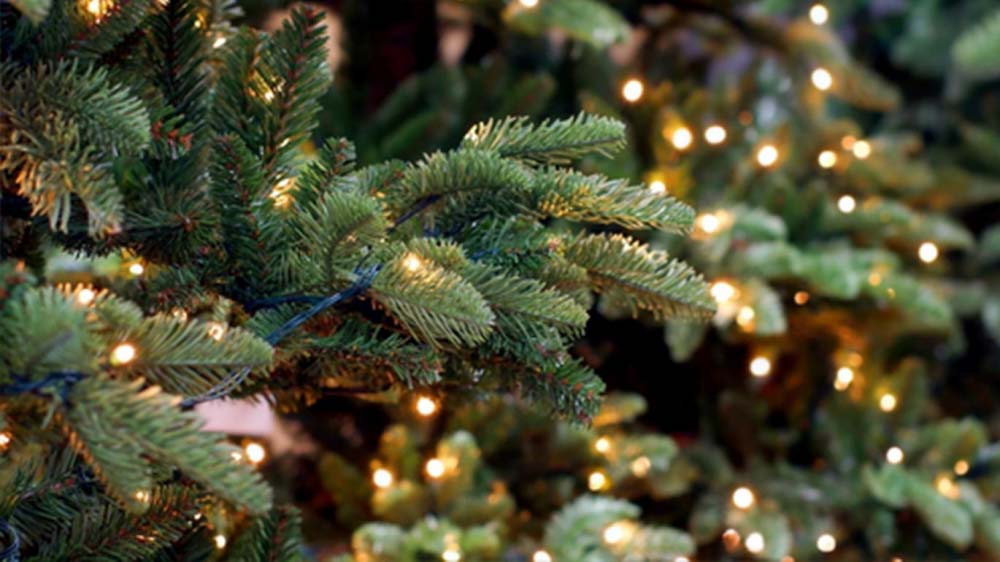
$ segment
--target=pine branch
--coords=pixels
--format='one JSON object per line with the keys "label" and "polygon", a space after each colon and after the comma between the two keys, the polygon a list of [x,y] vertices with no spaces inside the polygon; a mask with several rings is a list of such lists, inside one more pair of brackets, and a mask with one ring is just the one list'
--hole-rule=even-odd
{"label": "pine branch", "polygon": [[227,554],[226,560],[237,562],[291,562],[304,560],[302,553],[301,518],[297,509],[290,506],[278,506],[263,515],[254,517],[246,528],[239,535]]}
{"label": "pine branch", "polygon": [[995,77],[1000,71],[1000,10],[997,10],[958,37],[952,48],[952,57],[962,72],[968,75],[981,78]]}
{"label": "pine branch", "polygon": [[531,124],[526,117],[510,117],[498,121],[490,120],[473,126],[466,135],[462,143],[462,148],[475,148],[493,151],[505,157],[521,160],[531,165],[556,165],[565,164],[589,154],[610,155],[625,146],[625,127],[623,123],[609,118],[581,113],[571,118],[559,120],[547,120],[537,125]]}

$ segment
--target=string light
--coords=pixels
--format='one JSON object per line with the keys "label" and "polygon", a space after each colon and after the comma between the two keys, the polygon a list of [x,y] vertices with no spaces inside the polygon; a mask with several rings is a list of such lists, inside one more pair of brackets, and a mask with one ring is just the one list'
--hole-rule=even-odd
{"label": "string light", "polygon": [[673,562],[690,562],[690,559],[684,556],[680,556],[675,558]]}
{"label": "string light", "polygon": [[869,283],[873,286],[877,286],[881,284],[882,280],[882,275],[877,272],[872,272],[868,278]]}
{"label": "string light", "polygon": [[860,140],[855,142],[854,142],[851,149],[855,157],[862,160],[867,158],[871,153],[871,145],[866,141]]}
{"label": "string light", "polygon": [[605,437],[601,437],[595,442],[594,446],[595,450],[601,453],[606,453],[610,450],[611,446],[610,438]]}
{"label": "string light", "polygon": [[644,85],[640,80],[632,78],[626,81],[622,88],[622,96],[627,102],[634,103],[638,101],[642,96],[644,92]]}
{"label": "string light", "polygon": [[420,416],[427,417],[434,415],[437,412],[438,408],[437,402],[428,396],[419,396],[415,403],[415,410]]}
{"label": "string light", "polygon": [[121,365],[129,363],[135,359],[137,355],[137,351],[135,347],[128,343],[121,343],[112,350],[111,359],[112,364],[117,365]]}
{"label": "string light", "polygon": [[93,289],[87,288],[82,288],[77,292],[76,299],[78,303],[85,306],[90,305],[94,301],[96,297],[96,293]]}
{"label": "string light", "polygon": [[676,149],[680,150],[684,150],[690,147],[693,141],[693,136],[691,131],[686,127],[682,126],[674,130],[671,136],[671,142]]}
{"label": "string light", "polygon": [[742,306],[738,312],[736,320],[738,325],[743,328],[749,328],[752,324],[755,317],[755,312],[753,308],[749,306]]}
{"label": "string light", "polygon": [[704,133],[704,138],[709,144],[716,145],[723,143],[727,137],[727,132],[725,128],[720,125],[714,125],[707,127]]}
{"label": "string light", "polygon": [[544,550],[538,550],[534,552],[532,558],[532,562],[554,562],[550,554]]}
{"label": "string light", "polygon": [[209,337],[217,341],[221,341],[226,333],[226,325],[221,323],[213,322],[209,324],[207,332]]}
{"label": "string light", "polygon": [[428,460],[425,466],[426,471],[429,476],[434,479],[440,478],[445,473],[445,465],[439,458],[433,458]]}
{"label": "string light", "polygon": [[854,136],[850,135],[845,135],[841,140],[841,145],[843,149],[848,150],[852,150],[853,147],[857,140]]}
{"label": "string light", "polygon": [[221,534],[217,534],[214,538],[216,548],[220,550],[226,548],[227,540],[225,536]]}
{"label": "string light", "polygon": [[602,536],[605,542],[611,545],[619,544],[627,540],[634,530],[634,525],[624,521],[619,521],[605,528]]}
{"label": "string light", "polygon": [[756,500],[754,493],[750,488],[743,486],[733,491],[732,498],[732,502],[737,508],[745,510],[753,506]]}
{"label": "string light", "polygon": [[631,463],[630,467],[634,475],[638,477],[643,477],[647,475],[651,468],[651,462],[649,458],[645,456],[640,456]]}
{"label": "string light", "polygon": [[825,553],[831,553],[836,549],[837,543],[835,537],[828,533],[824,533],[817,538],[816,544],[818,551]]}
{"label": "string light", "polygon": [[696,228],[707,234],[713,234],[719,230],[722,223],[721,219],[715,214],[709,213],[705,213],[697,216],[695,223]]}
{"label": "string light", "polygon": [[837,161],[837,154],[830,150],[823,150],[818,156],[818,164],[823,168],[827,169],[831,168],[836,165]]}
{"label": "string light", "polygon": [[244,448],[248,461],[255,465],[260,463],[266,458],[266,452],[264,448],[261,444],[254,442],[250,442]]}
{"label": "string light", "polygon": [[227,41],[228,40],[224,37],[220,36],[213,43],[213,48],[217,49],[222,47]]}
{"label": "string light", "polygon": [[139,490],[133,495],[137,500],[143,503],[148,503],[150,499],[150,492],[143,490]]}
{"label": "string light", "polygon": [[896,465],[902,463],[905,457],[903,450],[897,446],[893,446],[887,450],[885,457],[887,461],[891,464]]}
{"label": "string light", "polygon": [[813,84],[816,88],[822,91],[828,90],[833,85],[833,78],[829,71],[824,68],[820,67],[813,70],[810,77]]}
{"label": "string light", "polygon": [[941,474],[936,480],[935,485],[938,492],[945,497],[952,499],[957,499],[961,494],[961,490],[949,476]]}
{"label": "string light", "polygon": [[939,257],[939,248],[933,243],[928,241],[921,244],[918,249],[918,258],[925,263],[932,263]]}
{"label": "string light", "polygon": [[519,2],[523,7],[528,8],[533,8],[537,6],[539,2],[539,0],[519,0]]}
{"label": "string light", "polygon": [[828,21],[829,15],[828,9],[822,4],[814,4],[809,11],[809,19],[816,25],[823,25]]}
{"label": "string light", "polygon": [[752,553],[757,554],[763,551],[765,547],[765,541],[763,535],[758,532],[753,532],[746,537],[745,545],[747,550]]}
{"label": "string light", "polygon": [[838,200],[837,205],[839,210],[845,214],[850,213],[854,211],[856,207],[856,202],[855,198],[849,195],[842,195]]}
{"label": "string light", "polygon": [[715,281],[710,288],[710,294],[719,305],[730,301],[736,294],[736,290],[733,285],[725,281]]}
{"label": "string light", "polygon": [[851,385],[854,380],[855,376],[854,370],[849,367],[844,366],[839,368],[837,371],[834,384],[836,390],[840,391],[844,391]]}
{"label": "string light", "polygon": [[758,162],[761,166],[766,168],[772,166],[777,162],[779,154],[777,149],[774,145],[766,144],[759,149],[756,156]]}
{"label": "string light", "polygon": [[137,262],[130,265],[128,269],[130,273],[134,276],[141,276],[144,272],[144,266],[140,263]]}
{"label": "string light", "polygon": [[882,411],[886,412],[890,412],[894,410],[897,405],[897,400],[896,396],[890,393],[886,393],[881,396],[879,402],[879,406]]}
{"label": "string light", "polygon": [[[752,375],[756,377],[761,378],[768,376],[770,374],[772,367],[771,361],[767,358],[762,356],[758,356],[753,358],[749,364],[749,370]],[[734,503],[736,497],[734,493]]]}
{"label": "string light", "polygon": [[100,19],[104,14],[104,9],[101,0],[89,0],[86,7],[87,11],[92,14],[95,18]]}
{"label": "string light", "polygon": [[235,451],[230,454],[231,458],[234,462],[239,462],[242,460],[243,456],[242,452]]}
{"label": "string light", "polygon": [[970,465],[967,461],[963,459],[956,462],[953,468],[955,473],[960,476],[967,474],[970,469]]}
{"label": "string light", "polygon": [[599,491],[603,489],[607,486],[608,482],[607,476],[601,471],[597,470],[590,473],[588,480],[588,488],[592,491]]}
{"label": "string light", "polygon": [[411,272],[416,272],[421,268],[422,264],[420,258],[414,254],[411,253],[406,256],[403,261],[403,267]]}
{"label": "string light", "polygon": [[793,299],[796,304],[800,305],[804,305],[809,302],[810,297],[809,293],[805,291],[797,291],[794,295]]}
{"label": "string light", "polygon": [[5,449],[10,443],[12,439],[12,436],[10,432],[5,431],[0,433],[0,449]]}
{"label": "string light", "polygon": [[735,550],[740,545],[741,539],[739,532],[729,527],[722,535],[723,542],[726,549],[729,551]]}
{"label": "string light", "polygon": [[666,186],[664,182],[660,180],[653,180],[649,185],[649,191],[654,195],[663,195],[666,191]]}
{"label": "string light", "polygon": [[380,467],[373,472],[372,480],[375,486],[379,488],[387,488],[392,485],[394,478],[392,473],[388,470]]}

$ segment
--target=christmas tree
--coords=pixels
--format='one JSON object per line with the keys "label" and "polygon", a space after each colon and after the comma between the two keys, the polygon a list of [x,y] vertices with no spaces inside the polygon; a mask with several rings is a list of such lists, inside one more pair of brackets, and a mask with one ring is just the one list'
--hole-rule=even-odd
{"label": "christmas tree", "polygon": [[625,126],[615,119],[585,114],[533,123],[519,117],[492,119],[471,127],[457,145],[409,163],[396,160],[356,167],[351,143],[331,138],[310,151],[310,140],[329,80],[321,15],[313,9],[298,10],[272,35],[230,24],[237,8],[226,2],[53,1],[5,3],[2,84],[3,263],[0,290],[0,406],[3,558],[48,560],[293,560],[302,558],[298,511],[278,500],[253,466],[262,460],[258,448],[241,450],[223,436],[205,431],[194,406],[223,398],[264,397],[280,409],[296,409],[329,393],[388,396],[430,386],[457,397],[512,393],[550,415],[586,424],[598,410],[605,384],[569,347],[584,331],[595,291],[652,320],[709,318],[715,309],[705,284],[693,268],[627,235],[629,228],[685,234],[694,224],[691,207],[643,185],[576,170],[574,161],[611,155],[625,145]]}

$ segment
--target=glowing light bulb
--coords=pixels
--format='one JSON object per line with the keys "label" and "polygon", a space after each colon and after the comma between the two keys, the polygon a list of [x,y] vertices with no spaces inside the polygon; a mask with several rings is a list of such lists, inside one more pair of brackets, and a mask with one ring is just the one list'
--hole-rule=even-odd
{"label": "glowing light bulb", "polygon": [[131,274],[135,276],[141,276],[144,272],[144,266],[140,263],[137,262],[130,265],[128,269]]}
{"label": "glowing light bulb", "polygon": [[837,205],[839,210],[845,214],[850,213],[854,211],[856,207],[856,202],[855,198],[849,195],[842,195],[838,200]]}
{"label": "glowing light bulb", "polygon": [[247,458],[252,464],[258,464],[264,460],[266,456],[266,452],[264,448],[261,444],[254,442],[250,442],[244,448]]}
{"label": "glowing light bulb", "polygon": [[753,532],[747,536],[745,543],[746,549],[750,552],[756,554],[761,553],[765,548],[765,541],[761,533],[757,532]]}
{"label": "glowing light bulb", "polygon": [[837,154],[830,150],[825,150],[819,153],[817,160],[819,165],[823,168],[827,169],[831,168],[836,165],[837,161]]}
{"label": "glowing light bulb", "polygon": [[847,389],[852,383],[854,381],[855,375],[854,370],[845,366],[838,369],[836,375],[834,385],[836,390],[843,391]]}
{"label": "glowing light bulb", "polygon": [[953,468],[955,473],[960,476],[967,474],[970,469],[969,461],[963,460],[958,460],[955,464]]}
{"label": "glowing light bulb", "polygon": [[230,454],[231,458],[234,462],[238,462],[242,461],[243,457],[243,453],[236,451],[235,451]]}
{"label": "glowing light bulb", "polygon": [[794,295],[793,299],[795,303],[801,306],[806,304],[810,299],[810,294],[805,291],[797,291]]}
{"label": "glowing light bulb", "polygon": [[0,432],[0,448],[6,448],[10,443],[12,439],[12,435],[10,433],[5,431],[6,432]]}
{"label": "glowing light bulb", "polygon": [[140,490],[135,492],[134,497],[139,501],[143,503],[148,503],[150,499],[150,493],[144,490]]}
{"label": "glowing light bulb", "polygon": [[903,450],[897,446],[893,446],[887,450],[886,455],[886,459],[889,463],[894,465],[902,463],[905,457]]}
{"label": "glowing light bulb", "polygon": [[543,550],[535,551],[532,557],[532,562],[553,562],[551,555],[547,552]]}
{"label": "glowing light bulb", "polygon": [[940,494],[951,499],[957,499],[961,494],[961,490],[949,476],[945,475],[940,475],[935,482],[935,487]]}
{"label": "glowing light bulb", "polygon": [[732,495],[732,502],[738,509],[748,509],[753,506],[756,500],[754,493],[750,488],[744,486],[736,489]]}
{"label": "glowing light bulb", "polygon": [[220,36],[213,43],[213,48],[217,49],[222,47],[227,41],[228,40],[224,37]]}
{"label": "glowing light bulb", "polygon": [[420,258],[414,254],[408,254],[403,261],[403,267],[411,272],[416,272],[421,268],[422,264]]}
{"label": "glowing light bulb", "polygon": [[736,290],[733,285],[725,281],[717,281],[712,284],[710,288],[710,294],[719,305],[730,301],[736,294]]}
{"label": "glowing light bulb", "polygon": [[594,443],[595,450],[601,453],[606,453],[610,450],[611,446],[611,441],[606,437],[601,437]]}
{"label": "glowing light bulb", "polygon": [[372,479],[376,487],[381,488],[387,488],[392,485],[394,478],[393,474],[388,469],[380,468],[374,471]]}
{"label": "glowing light bulb", "polygon": [[681,556],[674,558],[674,562],[690,562],[690,559],[685,556]]}
{"label": "glowing light bulb", "polygon": [[87,11],[96,17],[100,17],[103,13],[103,12],[100,0],[89,0],[86,7]]}
{"label": "glowing light bulb", "polygon": [[866,141],[860,140],[853,143],[851,149],[855,157],[862,160],[867,158],[871,153],[871,145]]}
{"label": "glowing light bulb", "polygon": [[734,550],[741,544],[741,538],[739,532],[729,527],[722,535],[724,545],[728,551]]}
{"label": "glowing light bulb", "polygon": [[608,482],[607,476],[602,471],[593,471],[588,478],[588,488],[592,491],[599,491],[603,489],[607,486]]}
{"label": "glowing light bulb", "polygon": [[434,479],[440,478],[445,472],[445,466],[442,460],[437,458],[433,458],[428,460],[425,466],[425,470],[430,477]]}
{"label": "glowing light bulb", "polygon": [[833,85],[833,78],[829,71],[821,67],[813,70],[810,77],[813,84],[816,88],[822,91],[828,90]]}
{"label": "glowing light bulb", "polygon": [[881,396],[879,402],[879,406],[882,411],[886,412],[890,412],[894,410],[897,405],[897,400],[896,396],[890,393],[886,393]]}
{"label": "glowing light bulb", "polygon": [[749,329],[752,325],[755,316],[755,312],[753,308],[749,306],[742,306],[738,312],[736,319],[737,324],[741,327]]}
{"label": "glowing light bulb", "polygon": [[[768,376],[770,374],[772,367],[771,361],[767,358],[762,356],[758,356],[753,358],[749,364],[749,370],[753,376],[760,378]],[[735,501],[735,493],[734,495],[734,503]]]}
{"label": "glowing light bulb", "polygon": [[823,25],[829,20],[829,10],[822,4],[814,4],[809,11],[809,15],[810,21],[816,25]]}
{"label": "glowing light bulb", "polygon": [[932,263],[939,257],[939,248],[933,243],[928,241],[921,244],[918,249],[918,258],[925,263]]}
{"label": "glowing light bulb", "polygon": [[627,102],[634,103],[638,101],[642,96],[644,92],[644,85],[640,80],[632,78],[626,81],[622,88],[622,96]]}
{"label": "glowing light bulb", "polygon": [[676,149],[680,150],[684,150],[691,146],[693,139],[692,131],[686,127],[682,126],[673,131],[671,138],[671,142]]}
{"label": "glowing light bulb", "polygon": [[217,549],[225,549],[227,542],[227,538],[221,534],[217,534],[214,538],[214,542]]}
{"label": "glowing light bulb", "polygon": [[209,324],[207,332],[209,337],[217,341],[221,341],[225,335],[226,331],[226,326],[221,323],[213,322]]}
{"label": "glowing light bulb", "polygon": [[649,190],[652,194],[657,195],[661,195],[666,193],[666,186],[664,182],[660,180],[654,180],[648,184]]}
{"label": "glowing light bulb", "polygon": [[437,403],[432,398],[425,396],[420,396],[415,403],[415,410],[420,416],[427,417],[434,415],[438,409]]}
{"label": "glowing light bulb", "polygon": [[76,296],[76,299],[79,304],[86,306],[90,304],[94,301],[96,297],[96,293],[93,289],[87,288],[83,288],[79,290]]}
{"label": "glowing light bulb", "polygon": [[726,140],[727,136],[727,132],[725,128],[720,125],[712,125],[707,128],[704,133],[704,138],[709,144],[716,145],[720,144]]}
{"label": "glowing light bulb", "polygon": [[631,529],[629,523],[623,521],[621,522],[617,522],[604,529],[603,538],[606,543],[610,545],[620,544],[628,539]]}
{"label": "glowing light bulb", "polygon": [[761,147],[758,151],[756,156],[758,163],[765,168],[773,166],[777,162],[779,154],[777,149],[774,145],[768,144]]}
{"label": "glowing light bulb", "polygon": [[539,0],[519,0],[519,2],[523,7],[528,8],[533,8],[537,6],[539,2]]}
{"label": "glowing light bulb", "polygon": [[643,477],[648,474],[651,468],[651,462],[649,458],[645,456],[641,456],[632,461],[630,466],[631,470],[636,477]]}
{"label": "glowing light bulb", "polygon": [[719,230],[722,222],[717,215],[710,213],[705,213],[697,217],[695,223],[697,228],[707,234],[713,234]]}
{"label": "glowing light bulb", "polygon": [[128,343],[122,343],[114,348],[111,353],[111,363],[117,365],[123,365],[131,362],[137,357],[137,351],[134,346]]}
{"label": "glowing light bulb", "polygon": [[828,533],[824,533],[817,538],[816,544],[818,551],[825,553],[831,553],[836,549],[837,543],[835,537]]}

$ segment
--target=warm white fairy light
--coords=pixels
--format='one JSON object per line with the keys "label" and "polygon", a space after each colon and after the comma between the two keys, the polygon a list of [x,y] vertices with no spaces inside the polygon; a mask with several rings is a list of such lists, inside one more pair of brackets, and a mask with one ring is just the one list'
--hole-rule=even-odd
{"label": "warm white fairy light", "polygon": [[375,486],[379,488],[387,488],[392,485],[394,478],[393,474],[388,470],[384,468],[380,468],[373,471],[372,480]]}
{"label": "warm white fairy light", "polygon": [[759,149],[756,156],[758,163],[764,168],[772,166],[777,162],[779,154],[777,149],[774,145],[766,144]]}
{"label": "warm white fairy light", "polygon": [[646,476],[649,472],[652,466],[652,464],[649,458],[645,456],[640,456],[632,461],[630,465],[631,470],[635,476],[640,477],[640,478]]}
{"label": "warm white fairy light", "polygon": [[213,48],[217,49],[222,47],[227,41],[226,37],[220,36],[213,43]]}
{"label": "warm white fairy light", "polygon": [[134,497],[140,502],[144,503],[148,503],[150,499],[150,495],[149,491],[144,490],[140,490],[135,492]]}
{"label": "warm white fairy light", "polygon": [[970,468],[969,462],[963,459],[956,461],[953,468],[955,473],[960,476],[963,476],[969,472]]}
{"label": "warm white fairy light", "polygon": [[217,534],[214,538],[214,542],[217,549],[225,549],[227,542],[227,538],[221,534]]}
{"label": "warm white fairy light", "polygon": [[137,357],[137,351],[135,347],[128,343],[121,343],[114,348],[111,353],[111,363],[117,365],[123,365],[131,362]]}
{"label": "warm white fairy light", "polygon": [[230,453],[231,459],[235,462],[241,462],[243,458],[243,454],[238,451],[234,451]]}
{"label": "warm white fairy light", "polygon": [[674,558],[673,562],[690,562],[689,558],[685,556],[679,556],[675,558]]}
{"label": "warm white fairy light", "polygon": [[854,380],[855,376],[854,370],[849,367],[844,366],[837,369],[834,385],[836,390],[840,391],[844,391],[851,385]]}
{"label": "warm white fairy light", "polygon": [[520,5],[526,8],[533,8],[537,6],[539,2],[539,0],[519,0]]}
{"label": "warm white fairy light", "polygon": [[719,216],[713,213],[703,213],[696,218],[695,223],[696,228],[706,234],[714,234],[719,230],[722,224],[722,221]]}
{"label": "warm white fairy light", "polygon": [[689,128],[682,126],[674,130],[671,135],[671,142],[676,149],[680,150],[684,150],[690,147],[693,141],[693,134]]}
{"label": "warm white fairy light", "polygon": [[417,255],[411,253],[407,255],[404,259],[402,263],[404,268],[411,272],[416,272],[422,267],[422,263],[420,259]]}
{"label": "warm white fairy light", "polygon": [[532,558],[532,562],[554,562],[551,556],[546,550],[538,550],[534,552]]}
{"label": "warm white fairy light", "polygon": [[649,183],[648,188],[650,192],[654,195],[663,195],[666,191],[666,185],[663,181],[659,180],[654,180]]}
{"label": "warm white fairy light", "polygon": [[642,96],[644,92],[644,85],[640,80],[632,78],[626,81],[622,87],[622,97],[628,102],[633,103],[638,101]]}
{"label": "warm white fairy light", "polygon": [[715,281],[710,287],[710,294],[718,304],[723,304],[728,302],[734,298],[736,294],[736,290],[733,285],[725,281]]}
{"label": "warm white fairy light", "polygon": [[745,486],[742,486],[733,491],[732,498],[732,502],[738,509],[748,509],[753,506],[756,500],[755,495],[751,489]]}
{"label": "warm white fairy light", "polygon": [[856,207],[856,202],[855,198],[850,195],[842,195],[838,200],[837,204],[838,208],[841,212],[846,214],[850,213],[854,211]]}
{"label": "warm white fairy light", "polygon": [[932,263],[939,257],[939,248],[933,243],[928,241],[921,244],[918,249],[918,258],[925,263]]}
{"label": "warm white fairy light", "polygon": [[97,293],[93,289],[89,288],[82,288],[77,292],[76,299],[79,304],[86,306],[91,304],[95,299]]}
{"label": "warm white fairy light", "polygon": [[[752,359],[749,364],[749,370],[752,375],[759,378],[766,377],[771,373],[772,365],[771,361],[767,357],[757,356]],[[734,502],[736,497],[734,493]]]}
{"label": "warm white fairy light", "polygon": [[635,525],[625,521],[620,521],[607,526],[602,534],[604,542],[610,545],[614,545],[626,542],[635,529]]}
{"label": "warm white fairy light", "polygon": [[739,326],[746,329],[751,329],[756,314],[753,308],[749,306],[742,306],[737,313],[736,321]]}
{"label": "warm white fairy light", "polygon": [[816,88],[822,91],[828,90],[833,85],[833,77],[827,69],[820,67],[813,70],[810,77],[811,81]]}
{"label": "warm white fairy light", "polygon": [[763,535],[758,532],[752,532],[747,537],[745,541],[746,549],[753,554],[757,554],[761,552],[765,549],[765,541]]}
{"label": "warm white fairy light", "polygon": [[723,532],[722,537],[723,543],[727,550],[730,551],[735,550],[740,544],[742,540],[738,531],[732,528],[730,528]]}
{"label": "warm white fairy light", "polygon": [[859,140],[854,142],[851,149],[855,157],[862,160],[867,158],[871,153],[871,145],[867,141]]}
{"label": "warm white fairy light", "polygon": [[217,341],[221,341],[225,335],[226,331],[226,325],[221,323],[213,322],[209,323],[207,332],[209,337]]}
{"label": "warm white fairy light", "polygon": [[139,276],[143,274],[145,270],[144,266],[140,263],[136,262],[129,265],[128,271],[134,276]]}
{"label": "warm white fairy light", "polygon": [[835,537],[828,533],[824,533],[817,538],[816,545],[818,550],[823,553],[831,553],[836,549],[837,543]]}
{"label": "warm white fairy light", "polygon": [[608,482],[607,476],[601,471],[595,469],[588,477],[588,488],[592,491],[599,491],[603,489],[607,486]]}
{"label": "warm white fairy light", "polygon": [[611,442],[609,438],[603,436],[596,440],[594,446],[595,450],[601,453],[607,453],[611,448]]}
{"label": "warm white fairy light", "polygon": [[12,436],[9,432],[3,431],[5,432],[0,432],[0,449],[6,448],[12,440]]}
{"label": "warm white fairy light", "polygon": [[896,407],[898,402],[896,396],[891,393],[884,393],[879,400],[879,406],[881,410],[885,412],[889,412],[893,411]]}
{"label": "warm white fairy light", "polygon": [[261,444],[254,442],[249,442],[244,448],[248,461],[255,465],[260,463],[266,458],[266,451]]}
{"label": "warm white fairy light", "polygon": [[810,294],[806,291],[798,291],[794,294],[793,299],[796,304],[801,306],[807,304],[810,299]]}
{"label": "warm white fairy light", "polygon": [[935,480],[935,487],[940,494],[951,499],[957,499],[961,494],[961,490],[957,484],[946,474],[942,474]]}
{"label": "warm white fairy light", "polygon": [[727,132],[725,128],[720,125],[713,125],[705,129],[704,138],[709,144],[716,145],[720,144],[726,140],[727,136]]}
{"label": "warm white fairy light", "polygon": [[425,470],[428,475],[429,476],[434,479],[440,478],[445,472],[445,464],[441,459],[433,458],[428,460],[425,466]]}
{"label": "warm white fairy light", "polygon": [[427,396],[419,396],[415,403],[415,409],[418,414],[423,417],[429,417],[435,414],[438,409],[438,405],[436,401]]}
{"label": "warm white fairy light", "polygon": [[893,446],[888,449],[885,456],[888,463],[896,465],[902,463],[905,457],[904,451],[898,446]]}
{"label": "warm white fairy light", "polygon": [[812,6],[809,11],[809,20],[816,25],[823,25],[829,20],[829,12],[825,5],[817,3]]}
{"label": "warm white fairy light", "polygon": [[817,160],[820,167],[827,169],[831,168],[836,165],[837,161],[837,157],[836,153],[830,150],[824,150],[819,153]]}
{"label": "warm white fairy light", "polygon": [[103,15],[104,11],[100,0],[89,0],[86,7],[87,11],[94,16],[99,18]]}

